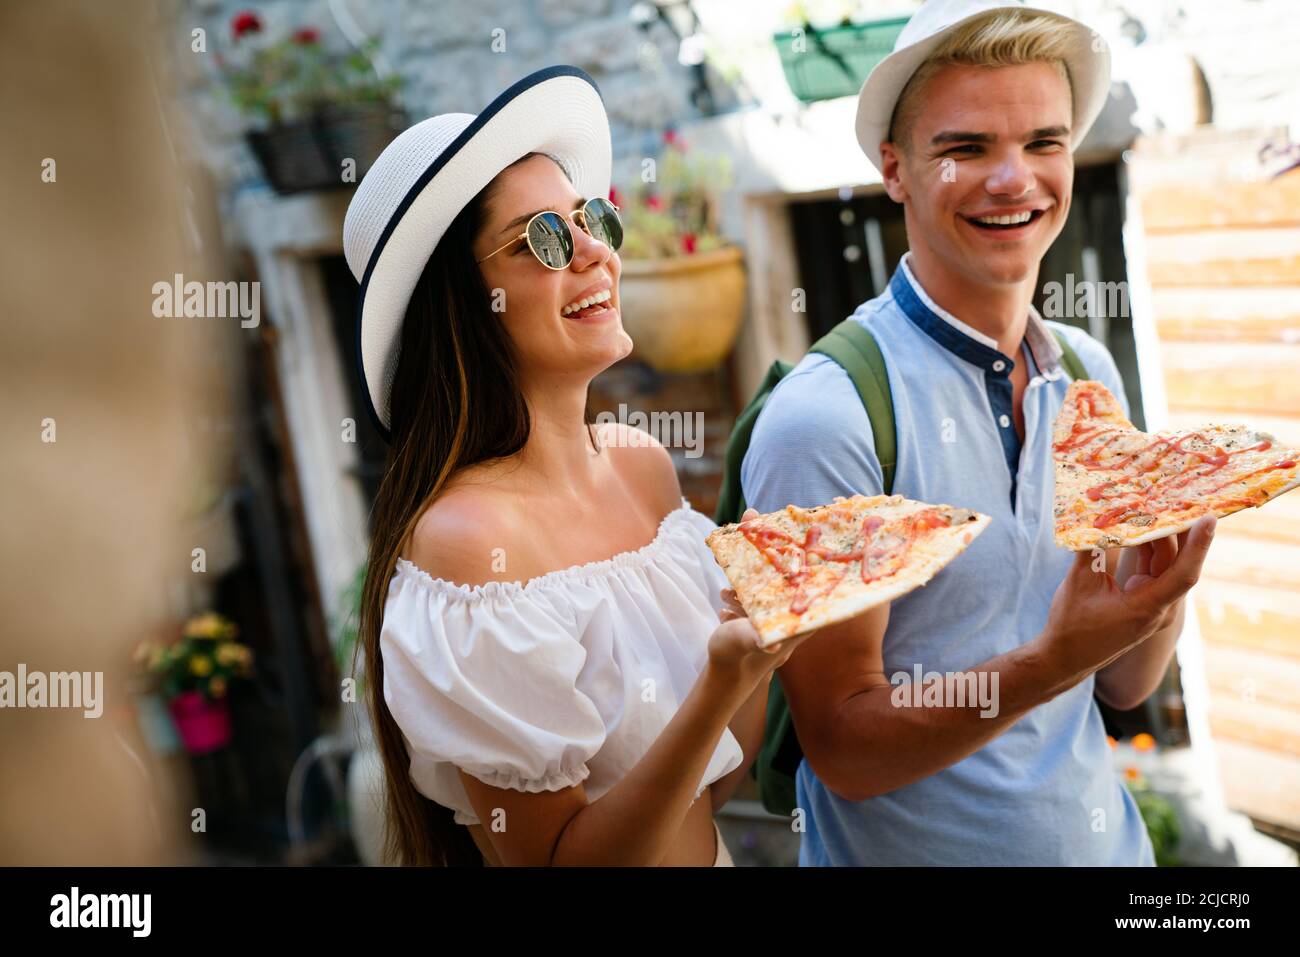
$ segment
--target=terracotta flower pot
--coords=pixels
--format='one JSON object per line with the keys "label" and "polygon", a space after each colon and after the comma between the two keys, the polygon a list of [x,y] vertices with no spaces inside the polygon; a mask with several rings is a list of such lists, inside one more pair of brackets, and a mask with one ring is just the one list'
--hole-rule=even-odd
{"label": "terracotta flower pot", "polygon": [[745,274],[741,249],[731,246],[717,250],[660,260],[624,260],[618,293],[623,325],[635,345],[633,355],[660,372],[675,374],[702,372],[715,367],[728,356],[742,322],[745,291]]}
{"label": "terracotta flower pot", "polygon": [[225,697],[210,702],[200,691],[186,691],[174,697],[168,705],[182,742],[188,752],[195,755],[204,754],[226,746],[231,741],[231,727],[228,701]]}

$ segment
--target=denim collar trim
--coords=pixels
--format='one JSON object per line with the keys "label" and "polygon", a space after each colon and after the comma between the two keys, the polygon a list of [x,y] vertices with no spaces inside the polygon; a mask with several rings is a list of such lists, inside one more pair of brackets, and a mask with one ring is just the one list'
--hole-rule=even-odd
{"label": "denim collar trim", "polygon": [[[937,304],[925,291],[910,269],[910,250],[902,258],[890,282],[890,291],[904,313],[914,324],[951,353],[994,374],[1009,374],[1015,363],[1014,359],[1001,353],[995,340],[961,321]],[[1059,344],[1032,303],[1025,333],[1025,340],[1042,375],[1049,380],[1057,378],[1064,373],[1060,366],[1061,350]],[[995,365],[1000,361],[1005,364],[1000,368]]]}

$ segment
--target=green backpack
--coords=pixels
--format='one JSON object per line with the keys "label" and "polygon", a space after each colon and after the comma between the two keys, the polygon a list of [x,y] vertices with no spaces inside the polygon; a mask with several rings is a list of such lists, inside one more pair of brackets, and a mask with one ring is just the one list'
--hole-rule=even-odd
{"label": "green backpack", "polygon": [[[877,458],[882,468],[884,494],[891,494],[897,458],[896,432],[891,393],[883,357],[872,334],[855,319],[845,319],[810,347],[810,352],[826,355],[845,369],[861,399],[872,428]],[[778,674],[773,679],[768,698],[763,742],[753,767],[763,806],[770,813],[786,817],[792,815],[796,802],[795,775],[803,756]],[[741,490],[740,469],[756,422],[774,386],[794,368],[793,363],[777,360],[771,365],[753,398],[737,418],[726,449],[723,482],[714,521],[719,525],[738,522],[747,507]],[[1052,330],[1063,352],[1061,363],[1073,379],[1088,379],[1087,371],[1063,335]]]}

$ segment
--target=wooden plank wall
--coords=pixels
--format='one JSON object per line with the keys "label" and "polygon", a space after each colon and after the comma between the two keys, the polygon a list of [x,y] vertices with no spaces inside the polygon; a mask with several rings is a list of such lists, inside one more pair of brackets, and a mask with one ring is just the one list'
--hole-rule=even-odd
{"label": "wooden plank wall", "polygon": [[[1267,142],[1288,143],[1285,129],[1229,133],[1206,128],[1191,136],[1148,138],[1134,145],[1129,181],[1141,208],[1155,323],[1172,428],[1194,427],[1209,422],[1244,422],[1272,432],[1282,444],[1300,448],[1300,168],[1273,177],[1287,163],[1273,155],[1261,161],[1260,152]],[[1209,721],[1229,805],[1260,820],[1300,832],[1300,493],[1299,489],[1258,510],[1248,510],[1223,520],[1194,600],[1203,636],[1210,696]]]}

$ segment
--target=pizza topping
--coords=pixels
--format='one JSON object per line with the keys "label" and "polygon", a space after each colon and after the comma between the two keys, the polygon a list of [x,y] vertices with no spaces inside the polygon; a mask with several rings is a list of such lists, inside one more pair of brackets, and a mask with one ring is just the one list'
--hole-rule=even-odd
{"label": "pizza topping", "polygon": [[[1098,532],[1122,525],[1130,526],[1129,538],[1138,534],[1138,530],[1186,520],[1200,514],[1263,504],[1271,497],[1268,473],[1296,468],[1296,451],[1277,447],[1273,436],[1241,426],[1208,426],[1204,430],[1155,435],[1140,432],[1127,421],[1111,393],[1098,382],[1073,383],[1058,418],[1053,448],[1057,465],[1058,494],[1054,510],[1059,542],[1065,534],[1074,542],[1085,541],[1081,531],[1088,525],[1094,530],[1086,540],[1096,545]],[[1126,533],[1117,529],[1118,539],[1111,533],[1100,538],[1120,544]],[[1069,489],[1062,499],[1061,488]]]}
{"label": "pizza topping", "polygon": [[[926,508],[889,523],[877,515],[868,515],[847,548],[835,548],[823,543],[823,537],[834,537],[846,516],[829,508],[806,529],[802,543],[779,529],[753,521],[741,523],[738,527],[747,539],[797,592],[790,605],[791,614],[802,615],[814,600],[834,590],[849,572],[850,563],[860,562],[861,581],[868,583],[894,575],[902,568],[915,541],[929,531],[976,520],[976,515],[966,510],[953,510],[949,515],[937,508]],[[812,594],[807,590],[813,575],[827,584]],[[824,567],[827,563],[845,566],[836,573]],[[818,509],[804,512],[809,517]]]}
{"label": "pizza topping", "polygon": [[[1118,504],[1098,515],[1092,525],[1097,528],[1104,528],[1122,521],[1139,525],[1151,524],[1153,516],[1138,522],[1134,516],[1195,507],[1195,503],[1183,500],[1183,496],[1173,494],[1224,469],[1234,456],[1271,449],[1271,442],[1267,439],[1239,448],[1223,449],[1198,431],[1173,438],[1158,436],[1141,447],[1103,458],[1104,453],[1119,440],[1137,433],[1133,430],[1110,426],[1088,429],[1083,414],[1084,399],[1091,399],[1091,393],[1084,393],[1079,402],[1080,415],[1075,419],[1070,436],[1055,445],[1056,452],[1078,451],[1073,463],[1091,471],[1128,472],[1084,490],[1089,501],[1115,500]],[[1284,460],[1204,489],[1203,495],[1266,471],[1291,467],[1295,462]],[[1170,457],[1178,464],[1170,470]]]}

